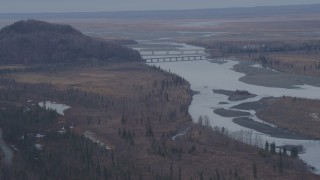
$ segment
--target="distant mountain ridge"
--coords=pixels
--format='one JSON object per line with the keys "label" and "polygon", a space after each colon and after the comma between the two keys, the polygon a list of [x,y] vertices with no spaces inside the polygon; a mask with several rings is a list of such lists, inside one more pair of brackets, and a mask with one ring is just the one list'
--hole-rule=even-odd
{"label": "distant mountain ridge", "polygon": [[5,34],[15,33],[26,34],[30,33],[49,32],[54,32],[64,34],[75,34],[79,35],[82,33],[71,26],[69,25],[52,24],[41,21],[33,20],[27,20],[25,21],[19,21],[9,26],[7,26],[3,28],[0,30],[0,34],[4,35]]}
{"label": "distant mountain ridge", "polygon": [[53,13],[0,13],[0,18],[39,18],[43,19],[50,18],[130,18],[147,18],[151,19],[164,18],[175,18],[179,19],[188,18],[221,18],[244,17],[259,17],[280,15],[301,14],[320,14],[320,2],[319,4],[297,5],[271,6],[245,7],[224,8],[220,8],[185,10],[166,10],[144,11],[132,11],[98,12],[75,12]]}
{"label": "distant mountain ridge", "polygon": [[0,30],[0,64],[43,64],[66,63],[74,63],[100,61],[139,61],[141,58],[138,52],[118,44],[92,38],[84,35],[79,31],[68,25],[52,24],[45,22],[34,20],[18,21],[11,25],[7,26]]}

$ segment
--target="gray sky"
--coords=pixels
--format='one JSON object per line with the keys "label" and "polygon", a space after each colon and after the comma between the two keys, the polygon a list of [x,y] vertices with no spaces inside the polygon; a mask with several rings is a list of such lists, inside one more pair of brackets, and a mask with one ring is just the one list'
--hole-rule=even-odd
{"label": "gray sky", "polygon": [[140,10],[159,10],[182,9],[216,8],[231,7],[243,7],[277,5],[311,4],[320,3],[320,0],[0,0],[0,13],[17,12],[83,12],[106,11]]}

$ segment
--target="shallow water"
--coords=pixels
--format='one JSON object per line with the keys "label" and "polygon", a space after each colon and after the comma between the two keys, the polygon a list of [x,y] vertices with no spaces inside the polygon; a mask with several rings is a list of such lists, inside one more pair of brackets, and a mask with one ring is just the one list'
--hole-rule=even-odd
{"label": "shallow water", "polygon": [[[211,126],[223,127],[227,128],[231,136],[236,136],[242,141],[258,146],[262,146],[267,139],[270,142],[275,142],[277,146],[288,145],[302,145],[304,148],[304,153],[298,155],[300,158],[310,165],[316,168],[315,173],[319,173],[320,165],[320,141],[314,140],[301,140],[277,138],[246,128],[234,123],[230,117],[223,117],[213,113],[213,109],[223,108],[227,109],[239,104],[246,102],[250,102],[257,101],[263,98],[272,96],[277,97],[287,96],[308,98],[313,99],[320,99],[320,88],[309,85],[298,85],[294,88],[289,89],[285,88],[268,87],[249,84],[240,81],[238,80],[246,74],[234,71],[233,67],[240,62],[229,59],[224,59],[227,63],[212,63],[208,61],[195,61],[173,62],[154,63],[153,65],[158,66],[163,69],[179,75],[186,79],[191,85],[191,89],[200,93],[195,95],[189,108],[189,112],[194,122],[197,122],[200,116],[205,116],[209,117]],[[220,89],[233,91],[237,89],[242,90],[246,90],[257,95],[257,97],[241,101],[232,102],[228,100],[228,96],[217,94],[212,91],[214,89]],[[251,113],[252,119],[260,122],[264,122],[256,117],[254,111],[245,111]],[[182,44],[180,49],[194,49],[199,47],[197,47]],[[250,140],[247,141],[245,136],[243,132],[250,132]],[[253,137],[260,142],[253,143]],[[220,102],[228,102],[228,104],[220,104]],[[168,43],[178,45],[175,43]]]}
{"label": "shallow water", "polygon": [[55,110],[58,114],[63,115],[64,115],[64,111],[70,108],[71,107],[63,104],[59,104],[54,102],[48,101],[44,101],[46,102],[40,102],[38,105],[41,107],[45,107],[47,109]]}

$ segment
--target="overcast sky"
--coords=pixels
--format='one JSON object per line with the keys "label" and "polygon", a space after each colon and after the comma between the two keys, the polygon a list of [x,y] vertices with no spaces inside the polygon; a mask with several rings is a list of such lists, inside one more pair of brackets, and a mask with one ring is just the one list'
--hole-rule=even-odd
{"label": "overcast sky", "polygon": [[0,0],[0,13],[17,12],[84,12],[107,11],[147,10],[160,10],[183,9],[215,8],[234,7],[268,6],[269,5],[283,5],[306,4],[311,4],[320,3],[320,0]]}

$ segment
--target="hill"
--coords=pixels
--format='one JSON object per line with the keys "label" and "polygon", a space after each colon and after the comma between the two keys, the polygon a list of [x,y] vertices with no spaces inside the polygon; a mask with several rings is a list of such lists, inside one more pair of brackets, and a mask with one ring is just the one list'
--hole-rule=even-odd
{"label": "hill", "polygon": [[126,47],[114,43],[96,39],[83,35],[81,32],[68,25],[52,24],[45,22],[34,20],[28,20],[24,21],[20,21],[5,27],[0,30],[0,64],[43,64],[66,63],[74,63],[98,61],[137,61],[141,59],[139,53]]}

